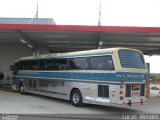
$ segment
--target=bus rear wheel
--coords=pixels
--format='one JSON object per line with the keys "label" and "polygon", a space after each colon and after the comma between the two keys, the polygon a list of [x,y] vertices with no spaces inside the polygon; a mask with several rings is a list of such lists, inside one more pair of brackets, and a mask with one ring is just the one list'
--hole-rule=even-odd
{"label": "bus rear wheel", "polygon": [[25,92],[25,88],[22,82],[19,87],[19,90],[22,95],[23,95],[27,94]]}
{"label": "bus rear wheel", "polygon": [[71,98],[71,102],[74,106],[78,107],[81,107],[83,105],[83,101],[81,93],[79,89],[76,89],[71,92],[71,96],[70,100]]}

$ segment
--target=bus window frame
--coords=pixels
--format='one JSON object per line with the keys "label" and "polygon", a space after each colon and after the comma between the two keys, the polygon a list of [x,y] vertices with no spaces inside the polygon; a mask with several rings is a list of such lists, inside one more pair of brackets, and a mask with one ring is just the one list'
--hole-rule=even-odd
{"label": "bus window frame", "polygon": [[[101,55],[97,56],[93,56],[89,57],[89,62],[90,60],[89,64],[90,62],[90,70],[101,70],[104,71],[102,70],[109,71],[115,71],[115,67],[113,59],[113,56],[112,55],[107,55],[99,56]],[[109,56],[111,59],[113,65],[113,69],[93,69],[92,66],[91,62],[91,58],[96,57],[106,57]]]}

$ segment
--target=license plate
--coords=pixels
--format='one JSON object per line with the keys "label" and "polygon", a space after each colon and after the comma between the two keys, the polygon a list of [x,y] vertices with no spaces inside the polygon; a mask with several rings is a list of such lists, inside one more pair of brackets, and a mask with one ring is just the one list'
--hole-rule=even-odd
{"label": "license plate", "polygon": [[133,91],[132,96],[139,96],[139,92],[134,92]]}

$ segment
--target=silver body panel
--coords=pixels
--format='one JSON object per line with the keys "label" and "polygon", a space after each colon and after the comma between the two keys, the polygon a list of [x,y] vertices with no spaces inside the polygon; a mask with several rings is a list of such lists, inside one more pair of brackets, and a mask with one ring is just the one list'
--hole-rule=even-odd
{"label": "silver body panel", "polygon": [[[78,82],[74,82],[62,80],[47,80],[41,79],[37,80],[33,80],[26,78],[18,78],[18,77],[16,78],[15,89],[17,90],[19,89],[19,85],[21,82],[24,83],[25,88],[25,92],[30,93],[41,95],[58,98],[68,100],[70,100],[70,94],[72,90],[72,89],[77,88],[79,89],[82,95],[83,99],[83,103],[96,104],[100,105],[115,106],[122,106],[127,105],[129,100],[131,101],[134,106],[134,103],[139,104],[140,104],[142,98],[143,102],[143,104],[147,102],[147,100],[145,96],[133,97],[125,97],[124,101],[119,99],[120,95],[120,85],[105,84],[99,83],[94,83]],[[109,85],[109,98],[102,97],[98,97],[98,85]]]}

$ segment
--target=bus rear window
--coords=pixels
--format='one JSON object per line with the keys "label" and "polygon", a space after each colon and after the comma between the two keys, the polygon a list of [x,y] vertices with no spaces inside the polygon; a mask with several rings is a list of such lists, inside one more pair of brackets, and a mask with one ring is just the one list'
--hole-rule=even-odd
{"label": "bus rear window", "polygon": [[119,56],[121,64],[122,67],[127,68],[136,68],[145,69],[146,68],[144,60],[142,54],[136,51],[122,50],[120,51],[119,52]]}

